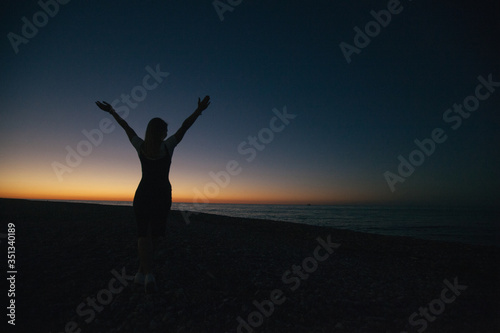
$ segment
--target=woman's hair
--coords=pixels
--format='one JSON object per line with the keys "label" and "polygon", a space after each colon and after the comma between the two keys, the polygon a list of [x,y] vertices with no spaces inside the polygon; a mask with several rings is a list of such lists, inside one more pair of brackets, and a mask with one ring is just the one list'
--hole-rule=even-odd
{"label": "woman's hair", "polygon": [[152,118],[148,124],[146,131],[143,149],[146,155],[153,156],[159,153],[160,145],[166,135],[167,131],[167,123],[160,118]]}

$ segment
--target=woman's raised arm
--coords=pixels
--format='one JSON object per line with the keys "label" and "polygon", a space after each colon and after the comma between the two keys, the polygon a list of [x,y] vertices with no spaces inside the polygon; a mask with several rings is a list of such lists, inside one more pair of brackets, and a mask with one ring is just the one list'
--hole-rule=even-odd
{"label": "woman's raised arm", "polygon": [[125,131],[130,141],[134,136],[137,136],[136,132],[132,129],[124,119],[119,116],[110,104],[104,101],[102,102],[97,101],[96,104],[100,109],[111,114],[118,123]]}
{"label": "woman's raised arm", "polygon": [[199,97],[198,102],[198,106],[196,110],[184,121],[182,125],[179,129],[174,135],[178,143],[181,141],[184,136],[186,132],[192,125],[201,113],[203,111],[209,106],[210,102],[210,98],[209,96],[205,96],[205,97],[201,102]]}

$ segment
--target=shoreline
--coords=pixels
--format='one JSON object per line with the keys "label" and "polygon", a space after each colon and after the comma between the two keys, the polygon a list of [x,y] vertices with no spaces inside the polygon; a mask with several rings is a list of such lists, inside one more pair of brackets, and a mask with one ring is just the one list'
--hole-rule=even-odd
{"label": "shoreline", "polygon": [[[390,214],[393,209],[399,210],[418,209],[421,219],[427,218],[426,211],[439,217],[432,225],[422,228],[418,224],[411,223],[405,227],[405,223],[397,223],[393,225],[385,225],[385,220],[379,221],[380,217],[375,217],[373,227],[368,225],[360,225],[355,221],[362,221],[365,215],[370,215],[369,211],[364,215],[354,217],[350,226],[329,222],[338,218],[342,219],[342,216],[332,216],[328,218],[315,219],[311,216],[305,216],[302,220],[292,219],[288,216],[280,218],[280,214],[288,214],[288,211],[274,210],[262,215],[257,214],[244,210],[240,213],[232,213],[218,210],[217,206],[227,205],[230,211],[235,204],[211,204],[202,211],[190,211],[189,208],[196,208],[190,203],[173,202],[172,211],[179,211],[185,222],[189,222],[189,217],[199,214],[215,215],[240,219],[248,219],[274,221],[304,225],[321,226],[337,229],[348,230],[375,235],[382,235],[408,237],[413,239],[432,240],[440,242],[446,242],[484,246],[491,246],[500,248],[500,226],[494,226],[492,222],[485,222],[489,225],[488,230],[478,228],[472,224],[464,225],[462,217],[464,213],[471,220],[476,220],[480,215],[487,214],[490,220],[499,215],[500,210],[489,207],[456,207],[398,206],[387,205],[381,206],[360,206],[354,205],[348,206],[340,205],[341,209],[350,208],[357,209],[361,207],[363,211],[367,209],[375,209],[375,214],[380,214],[381,209],[384,214]],[[11,199],[20,200],[50,202],[93,204],[111,206],[132,206],[132,202],[126,201],[91,201],[69,200],[33,199]],[[453,217],[460,218],[457,224],[460,232],[456,234],[455,229],[446,224],[442,226],[440,222],[443,218],[450,223],[456,222]],[[258,204],[245,204],[242,206],[269,206]],[[304,205],[291,205],[291,207],[311,207]],[[268,205],[272,207],[279,207],[284,205]],[[297,214],[308,214],[300,210]],[[335,207],[330,204],[323,207]],[[448,212],[441,216],[443,211]],[[448,216],[451,214],[456,216]]]}
{"label": "shoreline", "polygon": [[[360,206],[369,207],[382,207],[405,208],[418,208],[441,209],[457,209],[488,210],[497,211],[499,210],[495,204],[487,204],[483,205],[473,204],[469,205],[461,203],[446,204],[446,203],[437,204],[433,203],[376,203],[372,202],[350,203],[324,203],[320,204],[300,203],[255,203],[237,202],[233,203],[227,202],[213,202],[209,204],[222,205],[260,205],[267,206],[306,206],[310,207],[333,206],[358,207]],[[32,201],[55,202],[80,203],[94,203],[107,202],[128,203],[132,204],[133,200],[96,200],[74,199],[58,199],[36,198],[24,198],[4,197],[0,197],[0,200],[21,200]],[[204,203],[194,203],[191,201],[172,201],[176,204],[186,204],[191,205],[198,204],[202,205]]]}
{"label": "shoreline", "polygon": [[[201,213],[190,216],[191,224],[185,224],[179,211],[172,211],[167,228],[167,238],[161,242],[155,261],[160,293],[147,296],[125,277],[133,276],[137,267],[135,225],[132,207],[74,203],[29,201],[18,199],[0,199],[0,216],[4,225],[10,221],[16,225],[16,260],[18,264],[16,329],[49,332],[62,332],[67,324],[73,322],[86,332],[145,332],[237,332],[240,324],[240,332],[376,332],[416,332],[426,320],[426,332],[489,332],[499,328],[500,290],[498,286],[500,249],[494,247],[424,240],[400,236],[387,236],[326,227],[275,221],[237,218]],[[457,290],[458,294],[432,322],[418,313],[411,324],[409,318],[422,307],[428,307],[447,287],[446,281],[452,285],[467,286],[466,290]],[[102,290],[119,290],[119,284],[109,285],[116,274],[124,276],[123,288],[118,293],[109,293]],[[96,310],[87,303],[88,297],[103,301]],[[330,254],[327,247],[316,248],[326,243],[340,244]],[[104,295],[113,297],[108,304]],[[446,299],[454,298],[449,291]]]}

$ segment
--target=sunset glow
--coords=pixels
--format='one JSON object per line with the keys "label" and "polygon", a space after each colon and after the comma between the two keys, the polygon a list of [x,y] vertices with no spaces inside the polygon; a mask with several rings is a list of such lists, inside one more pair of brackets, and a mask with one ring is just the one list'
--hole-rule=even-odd
{"label": "sunset glow", "polygon": [[[0,124],[0,197],[43,199],[101,200],[132,200],[141,176],[139,158],[124,132],[111,117],[93,104],[102,99],[112,104],[141,138],[150,119],[158,116],[167,121],[170,136],[196,108],[198,98],[209,94],[212,102],[174,151],[170,175],[174,201],[222,203],[375,204],[408,203],[496,204],[499,196],[498,103],[500,94],[496,35],[491,34],[492,19],[484,16],[480,5],[457,6],[451,3],[404,2],[389,24],[360,45],[366,25],[379,5],[342,2],[241,4],[222,21],[209,2],[194,5],[181,2],[107,3],[68,2],[35,36],[15,46],[5,37],[1,55],[3,88]],[[39,8],[36,2],[8,2],[1,25],[4,37],[11,33],[22,34],[24,17],[31,18]],[[431,137],[435,130],[442,134],[438,143]]]}

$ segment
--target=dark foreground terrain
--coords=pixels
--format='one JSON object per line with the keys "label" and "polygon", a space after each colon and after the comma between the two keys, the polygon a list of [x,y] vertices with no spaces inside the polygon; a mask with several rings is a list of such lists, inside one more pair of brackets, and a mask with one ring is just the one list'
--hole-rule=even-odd
{"label": "dark foreground terrain", "polygon": [[[187,225],[179,212],[171,212],[167,238],[161,242],[156,259],[156,270],[159,292],[149,296],[131,280],[137,269],[135,225],[132,207],[0,199],[1,232],[7,234],[7,223],[14,223],[16,230],[16,326],[7,325],[9,332],[313,332],[500,332],[499,248],[487,247],[367,234],[343,230],[271,221],[243,219],[204,214],[191,215]],[[2,253],[7,253],[6,239],[1,238]],[[5,286],[2,307],[8,306]],[[5,257],[1,272],[7,272]],[[5,325],[9,318],[3,315]]]}

